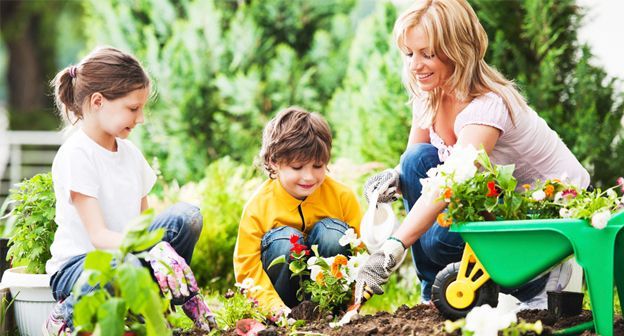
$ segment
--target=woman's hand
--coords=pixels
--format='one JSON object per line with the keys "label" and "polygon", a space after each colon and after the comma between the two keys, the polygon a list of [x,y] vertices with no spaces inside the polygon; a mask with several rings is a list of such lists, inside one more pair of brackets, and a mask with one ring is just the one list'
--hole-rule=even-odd
{"label": "woman's hand", "polygon": [[394,169],[387,169],[379,173],[368,178],[364,186],[364,195],[368,203],[369,202],[369,198],[373,193],[377,192],[379,196],[377,201],[381,203],[395,202],[398,198],[396,195],[399,189],[400,180],[398,171]]}
{"label": "woman's hand", "polygon": [[401,241],[391,236],[382,246],[380,250],[371,255],[359,271],[356,279],[355,296],[356,302],[362,298],[364,294],[364,288],[367,287],[375,294],[383,294],[384,292],[382,287],[388,280],[391,274],[400,266],[406,255],[407,250]]}
{"label": "woman's hand", "polygon": [[168,242],[162,241],[149,250],[148,255],[146,259],[150,264],[157,282],[160,287],[163,294],[171,293],[173,297],[174,301],[179,301],[189,297],[194,293],[198,293],[198,287],[194,275],[184,259],[179,255]]}

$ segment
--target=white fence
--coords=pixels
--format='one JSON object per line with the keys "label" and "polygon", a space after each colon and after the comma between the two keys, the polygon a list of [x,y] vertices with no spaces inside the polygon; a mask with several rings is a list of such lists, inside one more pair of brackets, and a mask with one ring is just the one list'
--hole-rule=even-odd
{"label": "white fence", "polygon": [[9,190],[14,184],[19,182],[25,178],[28,178],[40,173],[49,171],[55,155],[63,140],[61,133],[52,131],[9,131],[6,133],[9,150],[9,156],[8,165],[0,184],[0,202],[3,202],[7,195]]}

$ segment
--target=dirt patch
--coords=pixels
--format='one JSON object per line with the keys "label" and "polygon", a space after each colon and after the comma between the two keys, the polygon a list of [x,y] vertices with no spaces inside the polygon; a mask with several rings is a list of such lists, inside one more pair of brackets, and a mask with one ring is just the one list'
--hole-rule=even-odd
{"label": "dirt patch", "polygon": [[[390,335],[398,335],[429,336],[446,335],[443,331],[443,325],[445,318],[438,312],[436,308],[428,305],[417,305],[411,308],[403,305],[393,314],[386,312],[379,312],[373,315],[362,316],[348,324],[340,328],[333,329],[329,327],[330,316],[320,316],[314,321],[310,321],[304,326],[296,329],[305,333],[323,334],[331,336],[346,335],[352,336],[361,335],[371,336]],[[541,335],[552,335],[553,331],[577,325],[581,323],[591,321],[592,315],[590,311],[584,311],[577,316],[558,318],[553,314],[545,310],[530,310],[520,312],[517,317],[531,323],[541,319],[544,326],[544,331]],[[289,335],[291,330],[275,327],[269,327],[257,335],[265,336]],[[624,322],[621,316],[617,316],[614,323],[615,331],[614,336],[624,336]],[[587,331],[581,336],[592,336],[597,334]],[[233,330],[223,335],[237,335]],[[310,309],[307,305],[302,310],[309,313]]]}

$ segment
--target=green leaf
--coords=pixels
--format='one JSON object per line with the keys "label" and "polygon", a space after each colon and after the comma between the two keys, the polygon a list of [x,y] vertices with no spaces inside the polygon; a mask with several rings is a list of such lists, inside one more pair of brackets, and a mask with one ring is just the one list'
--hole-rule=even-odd
{"label": "green leaf", "polygon": [[294,260],[296,261],[292,261],[289,265],[289,270],[294,274],[292,275],[297,275],[304,271],[306,269],[306,265],[308,265],[304,262],[299,260]]}
{"label": "green leaf", "polygon": [[271,269],[272,267],[276,265],[285,263],[286,261],[286,256],[284,255],[282,255],[278,257],[272,260],[272,261],[269,265],[267,269]]}
{"label": "green leaf", "polygon": [[82,330],[90,332],[94,331],[94,325],[99,307],[106,301],[106,293],[103,293],[102,290],[96,290],[88,294],[82,296],[74,306],[74,325],[77,330]]}
{"label": "green leaf", "polygon": [[125,314],[127,309],[125,301],[120,298],[111,298],[106,302],[105,302],[99,307],[97,315],[98,321],[94,335],[109,336],[116,336],[123,335],[124,330]]}
{"label": "green leaf", "polygon": [[113,259],[113,255],[109,252],[100,250],[95,250],[88,253],[85,259],[84,268],[86,270],[96,270],[105,273],[109,272],[111,268],[111,263]]}

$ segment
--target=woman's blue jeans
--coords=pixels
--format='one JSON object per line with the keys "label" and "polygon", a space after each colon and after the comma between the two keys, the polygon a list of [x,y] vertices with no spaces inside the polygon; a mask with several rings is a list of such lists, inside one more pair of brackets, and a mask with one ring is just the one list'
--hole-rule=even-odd
{"label": "woman's blue jeans", "polygon": [[291,278],[291,273],[289,269],[288,263],[279,264],[267,269],[273,260],[281,256],[285,256],[289,258],[292,246],[289,238],[293,235],[299,236],[299,243],[302,243],[309,248],[314,245],[318,245],[318,251],[320,256],[325,257],[329,257],[341,254],[346,256],[350,255],[350,251],[349,246],[340,246],[339,241],[349,227],[347,224],[337,219],[329,218],[325,218],[314,224],[307,239],[302,232],[294,228],[287,226],[278,227],[267,232],[263,237],[261,243],[261,259],[264,270],[271,280],[274,288],[282,300],[289,307],[295,307],[299,302],[296,294],[300,287],[300,279],[296,277]]}
{"label": "woman's blue jeans", "polygon": [[[166,210],[155,218],[149,229],[151,231],[160,228],[166,229],[162,241],[168,241],[177,253],[184,258],[186,262],[190,265],[194,248],[202,229],[203,221],[198,207],[185,203],[177,203]],[[72,322],[74,299],[71,294],[73,288],[83,271],[86,254],[74,256],[62,266],[59,270],[51,276],[50,284],[52,288],[53,296],[57,301],[65,300],[62,308],[64,319],[73,330]],[[83,290],[83,294],[89,292],[94,287],[86,286]]]}
{"label": "woman's blue jeans", "polygon": [[[435,221],[430,229],[417,240],[411,247],[412,255],[417,274],[421,282],[421,300],[426,301],[431,300],[431,289],[437,273],[450,264],[461,260],[465,243],[458,233],[450,232],[448,228],[441,227]],[[421,143],[409,146],[401,158],[400,164],[401,168],[400,183],[406,210],[409,211],[421,195],[422,187],[420,179],[427,177],[427,171],[440,164],[437,148],[430,144]],[[502,289],[501,291],[515,296],[522,301],[530,299],[539,293],[544,287],[548,277],[544,276],[518,288],[512,289]]]}

